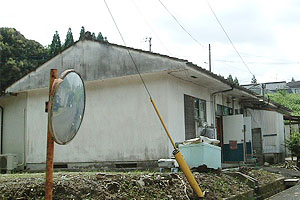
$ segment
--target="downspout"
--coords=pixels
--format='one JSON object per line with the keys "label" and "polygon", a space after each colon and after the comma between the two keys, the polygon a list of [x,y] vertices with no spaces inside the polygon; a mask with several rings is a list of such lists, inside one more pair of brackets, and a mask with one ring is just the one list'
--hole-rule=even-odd
{"label": "downspout", "polygon": [[25,168],[26,154],[26,125],[27,121],[26,114],[26,109],[23,110],[24,119],[24,123],[23,127],[24,131],[24,138],[23,142],[24,140],[23,151],[23,156],[22,163],[17,165],[18,167],[22,167],[23,165]]}
{"label": "downspout", "polygon": [[220,93],[223,93],[228,92],[233,90],[234,88],[235,87],[231,86],[231,89],[224,90],[215,92],[211,94],[212,104],[212,109],[213,113],[212,111],[213,120],[212,120],[214,123],[214,138],[217,139],[216,124],[216,110],[215,106],[216,102],[215,96]]}
{"label": "downspout", "polygon": [[4,119],[3,121],[4,112],[4,108],[1,106],[0,105],[1,111],[1,125],[0,129],[1,135],[0,139],[1,141],[1,145],[0,154],[3,154],[3,123]]}

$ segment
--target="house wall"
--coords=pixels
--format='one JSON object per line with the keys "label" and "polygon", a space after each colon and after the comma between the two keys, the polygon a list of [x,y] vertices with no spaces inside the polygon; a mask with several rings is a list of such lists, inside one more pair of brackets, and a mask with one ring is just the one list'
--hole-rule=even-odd
{"label": "house wall", "polygon": [[[168,102],[169,110],[168,108],[169,114],[169,122],[171,133],[173,133],[175,142],[181,142],[185,140],[185,126],[184,105],[184,95],[189,95],[201,99],[206,100],[207,118],[207,122],[208,126],[214,126],[215,121],[213,111],[213,104],[211,95],[214,91],[209,90],[206,86],[202,86],[170,76],[168,85],[169,85],[168,89],[169,103]],[[225,94],[216,94],[216,105],[218,104],[226,106],[232,108],[232,103],[231,98]],[[239,99],[234,100],[234,109],[240,109]],[[228,98],[230,98],[230,103],[226,103]]]}
{"label": "house wall", "polygon": [[243,143],[242,142],[244,138],[243,131],[243,126],[244,122],[243,115],[231,115],[223,117],[223,122],[224,140],[224,144],[229,144],[229,141],[232,140],[236,140],[238,144],[239,143]]}
{"label": "house wall", "polygon": [[[26,153],[26,163],[45,163],[46,159],[46,155],[47,133],[47,125],[48,115],[45,111],[45,102],[48,101],[48,89],[44,89],[40,90],[33,90],[28,92],[28,100],[27,109],[28,113],[27,118],[27,129],[26,148],[27,146]],[[57,150],[55,149],[54,153]]]}
{"label": "house wall", "polygon": [[16,96],[12,96],[5,98],[1,100],[1,104],[4,108],[3,123],[3,137],[3,154],[16,154],[18,158],[18,164],[21,165],[24,160],[24,154],[25,148],[24,143],[26,136],[26,122],[27,108],[26,110],[27,104],[27,93],[20,93]]}
{"label": "house wall", "polygon": [[263,153],[284,153],[284,126],[283,115],[274,111],[258,110],[247,109],[247,113],[251,116],[252,122],[252,128],[261,128],[262,135],[263,141]]}
{"label": "house wall", "polygon": [[[138,77],[134,76],[126,77],[101,81],[86,82],[86,108],[85,113],[81,127],[76,137],[68,145],[59,145],[55,144],[55,162],[86,162],[121,161],[133,161],[156,160],[160,158],[165,158],[169,156],[168,139],[155,113],[145,90]],[[28,94],[28,129],[28,141],[27,163],[41,163],[45,162],[46,156],[46,137],[47,115],[44,111],[44,105],[47,98],[47,89],[29,91]],[[168,116],[167,86],[164,73],[156,75],[147,75],[143,76],[160,111],[167,125],[169,121]]]}
{"label": "house wall", "polygon": [[206,100],[207,120],[208,125],[211,125],[213,123],[212,118],[211,101],[210,97],[211,91],[203,86],[197,85],[190,82],[179,79],[169,75],[168,82],[168,113],[169,119],[168,117],[169,130],[175,142],[181,142],[185,140],[185,127],[184,104],[184,95],[187,95],[201,99]]}
{"label": "house wall", "polygon": [[[223,143],[224,141],[223,150],[223,158],[225,162],[228,161],[244,161],[244,138],[246,142],[246,153],[248,154],[252,154],[251,127],[251,121],[250,117],[245,117],[241,114],[237,115],[232,115],[224,116],[223,119],[223,139],[224,137]],[[246,126],[245,139],[244,136],[244,124]],[[234,142],[235,141],[236,143],[236,147],[234,144],[230,144],[230,141]]]}
{"label": "house wall", "polygon": [[[160,158],[169,158],[173,149],[150,102],[149,98],[138,76],[127,76],[125,77],[108,79],[104,80],[86,82],[86,106],[85,115],[80,129],[77,136],[68,145],[59,145],[55,144],[55,162],[78,163],[87,163],[129,161],[137,161],[156,160]],[[211,95],[214,92],[203,86],[179,79],[162,72],[153,74],[144,74],[143,77],[170,132],[175,142],[181,142],[185,139],[184,106],[184,94],[206,100],[207,118],[208,125],[214,125]],[[6,100],[5,111],[11,111],[11,115],[5,115],[8,120],[9,117],[14,118],[15,113],[21,113],[23,117],[19,114],[17,118],[20,122],[15,122],[7,120],[4,123],[8,130],[4,129],[8,134],[18,127],[18,132],[23,131],[23,138],[18,139],[23,142],[25,137],[26,151],[26,163],[31,164],[44,164],[46,159],[47,113],[45,113],[45,103],[48,99],[48,89],[36,89],[15,97],[10,97]],[[218,94],[216,98],[217,103],[225,106],[232,107],[232,103],[227,103],[227,96],[224,94]],[[15,148],[5,145],[5,152],[12,153]],[[6,138],[5,143],[13,142],[13,138]],[[24,147],[24,142],[16,145],[18,150],[18,148]],[[235,108],[239,108],[238,101],[235,101]],[[19,160],[21,163],[22,157],[19,152]],[[18,126],[14,127],[16,123]]]}
{"label": "house wall", "polygon": [[[84,118],[80,129],[73,141],[66,145],[59,145],[55,144],[55,162],[80,162],[89,163],[109,161],[134,161],[155,160],[170,157],[173,149],[150,102],[149,98],[142,84],[137,76],[128,76],[124,77],[106,80],[86,82],[86,108]],[[175,78],[164,73],[157,73],[143,76],[161,114],[175,142],[182,142],[185,138],[184,111],[184,94],[206,100],[207,116],[208,125],[212,124],[211,96],[211,91],[204,87],[185,81]],[[22,125],[18,126],[19,132],[25,127],[26,139],[26,162],[30,164],[41,163],[45,163],[46,157],[47,123],[47,113],[45,113],[45,103],[48,99],[48,89],[29,90],[22,100],[17,97],[9,97],[5,109],[10,110],[16,105],[15,109],[26,109],[26,126]],[[5,121],[7,129],[13,130],[14,124],[9,121]],[[11,153],[11,149],[5,146],[5,151]],[[24,116],[20,116],[18,121],[24,120]],[[20,99],[17,101],[11,101],[11,98]],[[6,138],[6,141],[13,141],[12,138]],[[13,117],[15,112],[13,111],[10,116]],[[24,143],[18,146],[24,146]]]}

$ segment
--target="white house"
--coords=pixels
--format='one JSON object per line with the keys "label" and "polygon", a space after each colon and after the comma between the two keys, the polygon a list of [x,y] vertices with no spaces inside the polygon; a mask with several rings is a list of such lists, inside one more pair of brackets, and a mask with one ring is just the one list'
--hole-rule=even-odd
{"label": "white house", "polygon": [[[73,68],[81,75],[85,82],[86,92],[86,106],[84,118],[80,129],[76,137],[68,144],[63,146],[55,144],[54,166],[66,167],[85,166],[92,165],[114,167],[148,167],[155,166],[158,159],[171,157],[172,147],[157,117],[146,92],[128,53],[130,51],[169,130],[175,142],[181,142],[187,139],[194,138],[205,124],[216,129],[216,137],[222,141],[223,151],[229,151],[233,152],[237,149],[226,149],[231,141],[235,141],[240,145],[243,141],[243,125],[247,123],[246,140],[250,144],[248,154],[252,153],[251,140],[251,124],[254,120],[245,115],[245,109],[254,103],[259,105],[253,109],[274,109],[276,113],[288,112],[286,110],[269,102],[263,102],[252,92],[242,87],[233,85],[224,79],[204,69],[184,60],[108,43],[87,40],[79,41],[50,60],[6,89],[6,94],[0,97],[1,127],[1,154],[16,154],[19,166],[34,169],[44,169],[46,158],[47,115],[45,111],[45,103],[48,99],[49,75],[50,69],[57,68],[59,73],[67,69]],[[224,160],[237,161],[244,158],[227,158],[224,152]],[[254,110],[251,117],[255,117]],[[278,114],[279,119],[283,114]]]}

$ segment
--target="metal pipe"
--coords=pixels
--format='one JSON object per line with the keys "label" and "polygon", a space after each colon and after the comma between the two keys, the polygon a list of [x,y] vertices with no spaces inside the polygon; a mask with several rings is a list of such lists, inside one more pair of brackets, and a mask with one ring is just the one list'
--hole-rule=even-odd
{"label": "metal pipe", "polygon": [[224,90],[215,92],[211,94],[213,96],[219,93],[223,93],[228,92],[233,90],[234,88],[235,87],[231,86],[231,89]]}
{"label": "metal pipe", "polygon": [[163,126],[165,131],[171,142],[174,148],[173,155],[174,155],[176,160],[186,177],[189,183],[193,189],[194,191],[198,196],[199,197],[204,197],[204,195],[201,189],[192,173],[185,160],[183,156],[179,150],[176,146],[161,116],[157,108],[153,99],[151,97],[150,100]]}
{"label": "metal pipe", "polygon": [[4,114],[4,108],[1,106],[0,105],[1,111],[1,128],[0,126],[1,135],[0,139],[1,141],[1,145],[0,154],[3,154],[3,126],[4,118],[3,120]]}
{"label": "metal pipe", "polygon": [[23,147],[23,154],[22,163],[17,165],[18,167],[25,166],[26,156],[26,122],[27,124],[26,120],[27,122],[26,112],[26,108],[22,110],[24,111],[23,114],[24,119],[23,122],[24,122],[23,127],[24,132],[23,133],[24,138],[23,141],[24,142]]}
{"label": "metal pipe", "polygon": [[214,123],[214,129],[215,135],[215,139],[217,139],[216,126],[216,116],[215,111],[216,113],[215,109],[216,111],[215,106],[216,106],[215,103],[216,105],[215,99],[215,95],[219,93],[222,93],[231,91],[235,88],[232,86],[231,85],[231,89],[224,90],[215,92],[211,94],[213,106],[212,114],[213,118],[212,120]]}
{"label": "metal pipe", "polygon": [[246,164],[247,160],[247,149],[246,144],[247,146],[246,141],[246,125],[243,125],[243,135],[244,139],[243,144],[243,148],[244,160],[244,164]]}
{"label": "metal pipe", "polygon": [[[45,199],[48,200],[52,200],[53,196],[53,170],[54,150],[54,141],[52,137],[52,135],[49,128],[49,120],[48,122],[47,141],[47,149],[46,168],[46,175],[45,194]],[[55,79],[57,79],[57,69],[51,69],[50,73],[50,77],[49,96],[49,101],[52,94],[52,87]],[[49,103],[47,109],[49,113]]]}

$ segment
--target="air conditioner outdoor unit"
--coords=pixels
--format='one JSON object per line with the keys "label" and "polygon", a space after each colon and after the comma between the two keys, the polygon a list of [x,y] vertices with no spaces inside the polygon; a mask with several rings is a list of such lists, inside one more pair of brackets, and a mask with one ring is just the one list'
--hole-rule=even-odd
{"label": "air conditioner outdoor unit", "polygon": [[17,155],[13,154],[1,154],[0,157],[0,170],[4,170],[11,171],[17,168],[18,161],[17,159]]}

